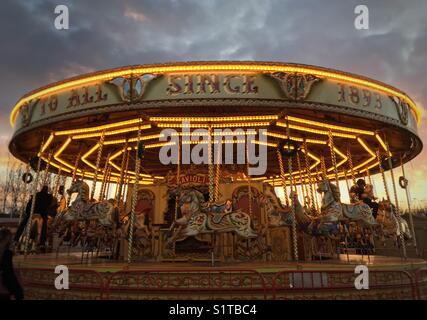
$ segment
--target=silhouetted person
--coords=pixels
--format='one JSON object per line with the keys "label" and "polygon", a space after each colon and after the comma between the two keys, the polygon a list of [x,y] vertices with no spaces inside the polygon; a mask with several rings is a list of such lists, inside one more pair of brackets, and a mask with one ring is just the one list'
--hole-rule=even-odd
{"label": "silhouetted person", "polygon": [[352,203],[355,203],[362,200],[365,190],[366,182],[362,179],[358,179],[355,186],[354,184],[350,189],[350,199]]}
{"label": "silhouetted person", "polygon": [[352,203],[356,203],[360,201],[362,201],[368,205],[372,210],[372,213],[375,219],[377,216],[379,206],[378,203],[377,203],[373,201],[375,198],[373,194],[373,190],[371,185],[367,185],[365,181],[362,179],[358,179],[356,183],[356,185],[352,186],[350,190],[350,198]]}
{"label": "silhouetted person", "polygon": [[[36,193],[36,198],[34,210],[34,214],[39,214],[42,218],[43,221],[40,239],[40,244],[43,245],[45,244],[47,231],[47,221],[49,213],[53,211],[51,209],[54,202],[54,197],[48,193],[48,187],[43,185],[42,190]],[[33,197],[31,196],[26,206],[25,211],[20,224],[15,235],[14,241],[18,243],[28,222],[31,212],[32,201]]]}
{"label": "silhouetted person", "polygon": [[20,223],[15,234],[14,240],[17,244],[18,243],[24,231],[29,219],[31,209],[32,201],[33,196],[30,196],[30,198],[27,203]]}
{"label": "silhouetted person", "polygon": [[0,300],[9,300],[13,297],[17,300],[22,300],[24,297],[23,290],[15,274],[13,267],[13,253],[10,249],[12,239],[12,235],[9,229],[4,228],[0,230],[0,282]]}
{"label": "silhouetted person", "polygon": [[[45,246],[47,235],[47,226],[48,216],[52,214],[56,210],[57,202],[54,198],[48,191],[48,186],[44,185],[41,190],[41,191],[36,194],[36,207],[34,213],[39,214],[42,218],[42,225],[39,245],[43,247]],[[53,211],[53,206],[55,208]]]}

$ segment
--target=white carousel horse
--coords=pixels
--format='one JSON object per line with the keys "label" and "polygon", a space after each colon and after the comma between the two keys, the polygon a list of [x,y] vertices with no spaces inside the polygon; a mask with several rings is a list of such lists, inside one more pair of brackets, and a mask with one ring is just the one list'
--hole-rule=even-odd
{"label": "white carousel horse", "polygon": [[325,221],[318,217],[313,216],[308,213],[309,210],[301,205],[298,198],[298,194],[295,192],[290,192],[290,198],[295,209],[295,217],[297,224],[301,230],[305,232],[314,236],[324,236],[329,237],[335,235],[338,231],[338,222],[332,221]]}
{"label": "white carousel horse", "polygon": [[89,199],[89,187],[84,181],[80,180],[75,180],[67,191],[67,193],[70,195],[77,192],[77,197],[71,205],[63,216],[65,221],[86,220],[97,220],[103,226],[113,226],[115,222],[114,213],[115,206],[109,201],[93,202]]}
{"label": "white carousel horse", "polygon": [[366,225],[371,226],[379,225],[373,216],[371,208],[366,203],[348,204],[341,203],[340,198],[340,193],[338,187],[327,180],[324,180],[319,183],[317,191],[323,194],[321,208],[322,220],[329,222],[339,222],[340,220],[347,219],[358,222],[361,222]]}
{"label": "white carousel horse", "polygon": [[186,189],[180,191],[179,198],[179,203],[182,215],[184,215],[180,218],[175,220],[169,230],[174,230],[176,225],[178,227],[168,241],[169,244],[174,241],[179,237],[195,236],[201,233],[206,233],[211,231],[222,232],[235,232],[239,235],[246,238],[255,238],[259,235],[251,228],[251,219],[249,215],[243,212],[238,211],[234,212],[212,213],[205,201],[202,193],[194,189]]}
{"label": "white carousel horse", "polygon": [[377,218],[377,222],[381,225],[383,233],[385,237],[399,237],[402,233],[405,239],[412,239],[412,234],[410,230],[406,220],[401,217],[397,217],[395,214],[395,209],[393,210],[392,205],[388,200],[384,200],[379,203],[379,208]]}

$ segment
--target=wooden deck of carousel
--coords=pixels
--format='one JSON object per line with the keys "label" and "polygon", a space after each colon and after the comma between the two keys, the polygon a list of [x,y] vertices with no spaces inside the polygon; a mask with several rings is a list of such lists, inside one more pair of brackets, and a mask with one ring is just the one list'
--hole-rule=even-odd
{"label": "wooden deck of carousel", "polygon": [[[244,262],[222,263],[216,262],[214,266],[209,261],[177,262],[166,262],[144,261],[129,264],[122,262],[112,262],[106,259],[98,258],[87,259],[82,263],[80,253],[56,255],[51,254],[20,256],[16,257],[16,266],[19,270],[25,289],[27,299],[188,299],[354,299],[427,299],[427,260],[417,259],[409,259],[405,261],[400,258],[380,256],[340,255],[339,258],[319,261],[305,262]],[[69,290],[57,290],[54,285],[55,279],[58,275],[53,271],[57,265],[66,265],[69,269]],[[356,276],[355,266],[365,264],[369,270],[369,290],[357,290],[354,284]]]}

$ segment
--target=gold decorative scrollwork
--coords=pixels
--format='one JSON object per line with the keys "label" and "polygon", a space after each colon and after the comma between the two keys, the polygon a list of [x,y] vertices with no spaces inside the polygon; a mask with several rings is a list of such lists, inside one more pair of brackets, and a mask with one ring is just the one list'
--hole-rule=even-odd
{"label": "gold decorative scrollwork", "polygon": [[32,116],[36,106],[40,100],[41,99],[34,100],[36,101],[31,100],[27,103],[21,107],[20,113],[22,121],[23,127],[25,127],[29,125],[31,121]]}
{"label": "gold decorative scrollwork", "polygon": [[116,86],[121,99],[126,102],[133,103],[141,101],[146,91],[148,84],[153,80],[161,76],[162,75],[156,74],[144,74],[142,75],[133,75],[129,77],[118,77],[111,80],[107,82]]}
{"label": "gold decorative scrollwork", "polygon": [[390,99],[394,102],[399,118],[402,123],[402,124],[406,125],[408,124],[409,116],[409,107],[407,103],[398,97],[394,96],[390,96]]}
{"label": "gold decorative scrollwork", "polygon": [[279,82],[280,87],[287,98],[291,100],[296,100],[298,101],[305,100],[309,93],[314,83],[315,83],[321,80],[319,77],[309,74],[292,73],[278,72],[268,73],[266,74]]}

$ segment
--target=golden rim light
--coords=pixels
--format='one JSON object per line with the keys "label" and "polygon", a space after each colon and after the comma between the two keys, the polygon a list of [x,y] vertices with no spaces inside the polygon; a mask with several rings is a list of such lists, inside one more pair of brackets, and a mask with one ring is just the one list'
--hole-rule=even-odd
{"label": "golden rim light", "polygon": [[38,89],[22,97],[13,108],[10,117],[10,123],[13,128],[16,121],[17,115],[21,107],[30,101],[47,95],[78,86],[100,81],[106,81],[116,77],[126,77],[135,74],[151,73],[156,74],[163,73],[188,72],[230,71],[263,72],[293,72],[311,74],[318,76],[346,82],[358,85],[362,85],[381,92],[398,97],[408,103],[415,116],[418,124],[421,119],[421,109],[416,106],[409,96],[393,87],[371,79],[342,72],[313,66],[288,64],[258,63],[230,62],[228,63],[205,63],[160,65],[140,66],[132,66],[89,74],[73,78]]}
{"label": "golden rim light", "polygon": [[[319,135],[319,139],[307,138],[306,143],[328,145],[328,140],[320,138],[330,133],[334,136],[349,139],[360,145],[370,157],[357,165],[352,169],[361,173],[378,165],[375,153],[361,137],[374,137],[378,144],[386,153],[391,154],[382,138],[376,132],[337,125],[329,125],[321,122],[288,116],[280,117],[273,115],[263,115],[259,116],[221,117],[213,117],[214,120],[227,127],[233,126],[238,127],[246,125],[258,126],[260,120],[269,120],[274,122],[278,128],[287,126],[294,131],[310,132]],[[154,126],[161,127],[173,127],[179,124],[175,122],[175,118],[153,117],[148,120],[154,122],[148,123],[140,118],[119,122],[113,124],[114,130],[106,131],[104,126],[97,126],[72,130],[67,130],[52,132],[41,148],[41,158],[48,163],[48,159],[43,155],[52,143],[56,137],[66,137],[57,150],[53,151],[53,158],[50,162],[51,165],[68,173],[75,171],[78,176],[90,177],[93,173],[77,168],[60,157],[73,140],[83,139],[89,137],[111,136],[115,134],[132,132],[149,129]],[[109,165],[118,171],[111,174],[110,181],[116,182],[121,168],[113,161],[126,151],[135,150],[137,146],[127,146],[110,155],[107,161]],[[242,143],[246,142],[241,136],[257,133],[254,128],[248,132],[222,132],[226,140],[221,140],[221,143]],[[104,173],[102,168],[98,168],[87,159],[101,146],[97,141],[91,148],[82,155],[81,161],[94,170],[100,173],[102,178]],[[185,119],[198,127],[209,128],[214,124],[206,117],[187,117]],[[315,155],[302,147],[301,151],[314,161],[310,166],[310,170],[315,169],[322,161]],[[141,184],[151,184],[156,179],[164,178],[140,173],[139,177]],[[334,151],[341,159],[337,164],[337,168],[341,167],[348,161],[348,157],[335,145]],[[262,131],[258,133],[280,139],[288,139],[288,134],[271,131]],[[146,144],[144,148],[156,148],[176,144],[172,142],[152,142]],[[140,140],[152,140],[162,138],[162,133],[150,134],[140,136]],[[118,145],[127,143],[125,139],[117,139],[113,140],[104,140],[103,145]],[[294,171],[292,174],[297,182],[299,174],[302,183],[307,180],[308,176],[305,172]],[[277,148],[278,143],[266,142],[255,140],[250,141],[255,144],[263,144],[269,147]],[[257,177],[266,181],[275,184],[279,181],[277,177]],[[289,134],[289,139],[298,142],[304,142],[303,138]],[[128,176],[135,175],[134,171],[128,170],[124,173],[130,179],[136,179]],[[346,177],[345,169],[337,174],[339,178]],[[190,141],[191,144],[206,143],[206,139],[198,141]],[[181,132],[171,136],[183,136],[189,133]],[[237,133],[235,139],[227,139],[227,136]],[[310,174],[313,175],[322,174],[318,169]],[[136,142],[136,138],[129,138],[127,142]],[[327,173],[333,171],[334,167],[326,168]],[[220,132],[212,132],[213,137],[218,136]],[[268,126],[270,122],[265,121],[263,125]],[[176,118],[184,121],[184,116]],[[327,175],[333,178],[333,174]]]}

